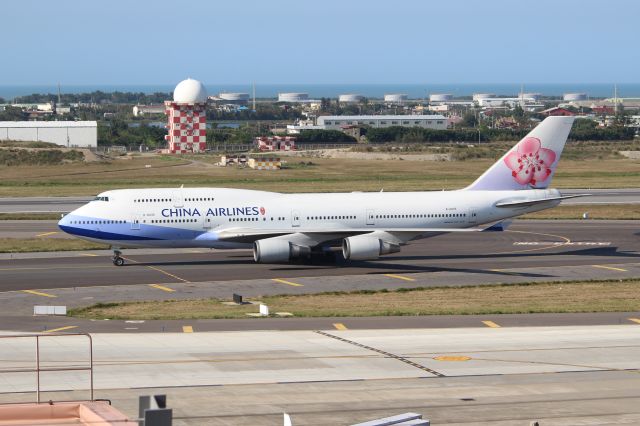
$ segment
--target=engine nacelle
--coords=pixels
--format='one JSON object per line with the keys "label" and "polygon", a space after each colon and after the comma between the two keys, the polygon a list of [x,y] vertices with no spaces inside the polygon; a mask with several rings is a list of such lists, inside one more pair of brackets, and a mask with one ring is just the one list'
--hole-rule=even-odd
{"label": "engine nacelle", "polygon": [[253,256],[255,261],[259,263],[284,263],[296,258],[307,257],[310,255],[311,251],[310,247],[296,245],[288,241],[280,239],[265,239],[255,241],[253,245]]}
{"label": "engine nacelle", "polygon": [[400,245],[384,241],[378,238],[364,235],[360,236],[348,237],[343,240],[342,249],[343,255],[346,260],[371,260],[376,259],[381,255],[386,254],[395,253],[400,251]]}

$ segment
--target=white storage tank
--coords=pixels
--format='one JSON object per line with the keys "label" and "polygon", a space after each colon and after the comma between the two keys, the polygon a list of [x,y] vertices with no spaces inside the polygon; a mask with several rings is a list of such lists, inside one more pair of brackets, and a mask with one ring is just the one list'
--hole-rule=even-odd
{"label": "white storage tank", "polygon": [[452,100],[453,96],[450,94],[430,94],[429,98],[430,102],[447,102]]}
{"label": "white storage tank", "polygon": [[542,94],[540,93],[524,93],[523,92],[522,97],[526,99],[531,99],[535,101],[537,101],[541,98]]}
{"label": "white storage tank", "polygon": [[218,95],[219,99],[227,101],[238,102],[246,102],[248,101],[250,97],[248,93],[239,93],[227,92],[223,92]]}
{"label": "white storage tank", "polygon": [[309,97],[307,93],[290,92],[286,93],[279,93],[278,96],[278,101],[281,102],[300,102],[305,101],[309,99]]}
{"label": "white storage tank", "polygon": [[388,103],[396,103],[398,104],[406,102],[408,99],[408,95],[406,94],[385,94],[384,97],[384,101]]}
{"label": "white storage tank", "polygon": [[474,101],[478,101],[482,99],[487,99],[494,98],[497,96],[493,93],[477,93],[473,94],[473,99]]}
{"label": "white storage tank", "polygon": [[587,94],[585,93],[565,93],[563,96],[563,100],[566,101],[578,101],[587,100]]}
{"label": "white storage tank", "polygon": [[364,101],[364,96],[356,94],[342,94],[340,95],[339,96],[339,102],[346,103],[359,103],[363,101]]}

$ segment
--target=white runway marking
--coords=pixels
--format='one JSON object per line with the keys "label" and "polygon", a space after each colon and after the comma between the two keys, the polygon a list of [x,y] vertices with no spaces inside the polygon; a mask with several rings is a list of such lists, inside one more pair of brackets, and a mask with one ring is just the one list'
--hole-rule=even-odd
{"label": "white runway marking", "polygon": [[608,246],[612,244],[611,242],[602,242],[582,241],[560,242],[546,242],[524,241],[513,242],[513,245],[518,246]]}

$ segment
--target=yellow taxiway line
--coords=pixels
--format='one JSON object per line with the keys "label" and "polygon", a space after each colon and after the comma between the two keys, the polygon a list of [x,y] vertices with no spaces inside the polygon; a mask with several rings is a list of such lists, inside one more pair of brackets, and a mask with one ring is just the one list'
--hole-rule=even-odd
{"label": "yellow taxiway line", "polygon": [[628,318],[628,320],[638,324],[640,324],[640,319],[638,318]]}
{"label": "yellow taxiway line", "polygon": [[493,328],[500,328],[501,326],[496,323],[492,321],[486,320],[488,321],[482,321],[482,323],[488,327]]}
{"label": "yellow taxiway line", "polygon": [[65,326],[59,328],[47,330],[44,332],[48,333],[52,333],[67,330],[79,327],[77,326]]}
{"label": "yellow taxiway line", "polygon": [[39,296],[54,298],[58,296],[47,293],[37,291],[33,290],[22,290],[22,292]]}
{"label": "yellow taxiway line", "polygon": [[272,281],[279,283],[297,287],[303,286],[303,284],[301,284],[289,281],[282,279],[272,279]]}
{"label": "yellow taxiway line", "polygon": [[614,267],[603,265],[591,265],[592,267],[597,268],[612,270],[622,272],[628,272],[628,270],[621,268]]}
{"label": "yellow taxiway line", "polygon": [[193,333],[193,327],[191,326],[183,326],[182,328],[184,333]]}
{"label": "yellow taxiway line", "polygon": [[344,324],[340,323],[334,323],[333,326],[338,330],[347,330],[347,328]]}
{"label": "yellow taxiway line", "polygon": [[407,277],[401,275],[391,274],[385,274],[386,277],[393,278],[406,281],[412,281],[410,282],[417,281],[413,278]]}
{"label": "yellow taxiway line", "polygon": [[151,287],[167,292],[174,292],[177,291],[173,289],[159,284],[149,284],[149,287]]}
{"label": "yellow taxiway line", "polygon": [[51,231],[53,232],[49,232],[38,234],[37,233],[36,237],[43,237],[51,235],[56,234],[59,232],[57,231]]}

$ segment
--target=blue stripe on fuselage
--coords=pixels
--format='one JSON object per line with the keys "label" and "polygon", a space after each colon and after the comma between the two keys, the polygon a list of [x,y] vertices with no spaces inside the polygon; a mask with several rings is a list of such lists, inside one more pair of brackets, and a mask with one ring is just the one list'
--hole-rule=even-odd
{"label": "blue stripe on fuselage", "polygon": [[156,225],[144,224],[138,224],[140,229],[131,229],[131,222],[119,223],[99,223],[102,222],[111,222],[109,220],[73,215],[66,215],[58,224],[59,228],[63,231],[75,236],[107,241],[146,241],[183,240],[191,240],[196,238],[207,231]]}
{"label": "blue stripe on fuselage", "polygon": [[84,237],[103,240],[163,240],[160,238],[155,238],[136,235],[108,232],[98,230],[94,230],[73,226],[59,225],[60,229],[69,234]]}

